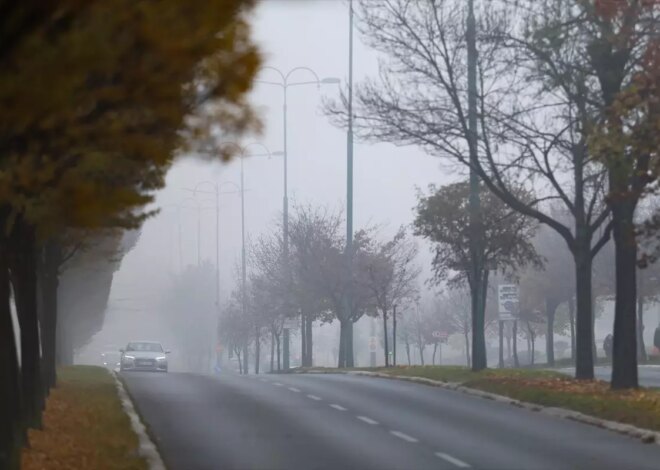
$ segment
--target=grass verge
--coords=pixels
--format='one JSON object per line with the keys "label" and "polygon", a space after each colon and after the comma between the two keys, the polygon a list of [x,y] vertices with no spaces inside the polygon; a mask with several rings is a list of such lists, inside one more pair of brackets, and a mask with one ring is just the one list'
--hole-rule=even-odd
{"label": "grass verge", "polygon": [[143,470],[147,468],[146,462],[138,454],[138,439],[131,427],[129,418],[125,415],[118,397],[113,377],[104,368],[85,366],[61,368],[58,372],[58,386],[51,391],[43,418],[43,429],[29,431],[30,448],[22,451],[22,470],[48,469],[111,470]]}
{"label": "grass verge", "polygon": [[[374,371],[395,377],[420,377],[445,382],[459,383],[467,387],[502,395],[519,400],[545,406],[569,409],[599,418],[628,424],[660,432],[660,390],[643,388],[626,391],[611,391],[607,382],[601,381],[578,381],[558,372],[533,369],[487,369],[476,373],[464,367],[444,366],[399,366],[390,368],[365,368],[352,370]],[[316,369],[320,371],[331,371],[331,369]]]}

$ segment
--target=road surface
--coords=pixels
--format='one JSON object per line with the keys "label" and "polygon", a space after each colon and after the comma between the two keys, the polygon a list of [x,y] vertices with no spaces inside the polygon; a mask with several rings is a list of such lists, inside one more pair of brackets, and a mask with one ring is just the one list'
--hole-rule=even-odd
{"label": "road surface", "polygon": [[337,470],[352,469],[403,469],[407,470],[468,468],[489,469],[659,469],[660,445],[650,444],[590,426],[541,414],[443,389],[402,381],[344,375],[274,375],[213,377],[193,374],[129,372],[123,374],[129,390],[152,433],[170,470],[327,469]]}
{"label": "road surface", "polygon": [[[639,385],[646,387],[653,387],[660,388],[660,365],[639,365],[638,369]],[[594,368],[594,373],[596,378],[601,380],[610,381],[612,370],[610,366],[598,366]],[[574,375],[574,368],[565,368],[559,369],[559,371],[570,375]]]}

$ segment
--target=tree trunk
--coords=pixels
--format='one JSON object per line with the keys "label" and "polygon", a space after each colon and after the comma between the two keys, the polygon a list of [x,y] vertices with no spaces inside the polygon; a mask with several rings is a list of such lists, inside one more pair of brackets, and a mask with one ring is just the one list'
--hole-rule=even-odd
{"label": "tree trunk", "polygon": [[570,327],[571,351],[571,363],[575,364],[576,355],[575,320],[575,301],[571,298],[568,302],[569,323]]}
{"label": "tree trunk", "polygon": [[577,305],[576,328],[576,370],[575,375],[576,379],[593,380],[594,376],[593,337],[593,327],[592,320],[593,316],[592,293],[592,259],[588,248],[574,251],[574,255],[576,267],[576,291]]}
{"label": "tree trunk", "polygon": [[45,400],[41,369],[39,325],[37,307],[36,250],[36,241],[34,229],[21,220],[17,220],[13,231],[12,250],[14,254],[11,268],[15,294],[16,306],[20,329],[21,353],[21,368],[24,417],[28,425],[32,427],[41,427],[41,412],[44,406]]}
{"label": "tree trunk", "polygon": [[555,365],[554,346],[554,329],[556,310],[559,304],[554,299],[546,298],[546,319],[547,323],[546,338],[546,345],[547,365],[551,367]]}
{"label": "tree trunk", "polygon": [[308,316],[306,323],[306,348],[307,346],[306,357],[307,360],[306,365],[308,367],[313,367],[314,360],[313,359],[313,320],[311,316]]}
{"label": "tree trunk", "polygon": [[499,362],[498,367],[500,368],[504,368],[504,322],[500,320],[498,321],[499,343]]}
{"label": "tree trunk", "polygon": [[55,386],[56,382],[56,335],[58,311],[58,306],[59,268],[62,261],[62,249],[60,243],[54,239],[50,239],[44,244],[43,251],[43,255],[40,272],[41,274],[40,284],[43,316],[41,320],[42,346],[45,385],[49,388]]}
{"label": "tree trunk", "polygon": [[472,297],[472,357],[471,366],[473,371],[478,371],[487,368],[487,361],[485,335],[485,317],[486,295],[488,283],[488,271],[482,269],[478,274],[480,278],[478,283],[471,282],[471,290],[474,291]]}
{"label": "tree trunk", "polygon": [[470,346],[469,336],[468,331],[465,331],[464,336],[465,341],[466,357],[466,365],[469,369],[471,367]]}
{"label": "tree trunk", "polygon": [[384,351],[385,367],[389,367],[389,348],[388,339],[387,316],[387,309],[382,309],[383,328],[384,344]]}
{"label": "tree trunk", "polygon": [[247,375],[249,372],[249,361],[248,363],[249,357],[249,350],[248,352],[249,346],[247,339],[243,347],[243,373]]}
{"label": "tree trunk", "polygon": [[397,366],[397,320],[396,305],[393,306],[392,321],[392,352],[393,350],[392,362],[393,366]]}
{"label": "tree trunk", "polygon": [[243,362],[241,356],[241,352],[240,348],[235,348],[235,353],[237,357],[239,368],[239,374],[243,375]]}
{"label": "tree trunk", "polygon": [[301,323],[301,364],[303,367],[307,366],[307,337],[306,318],[305,313],[301,311],[300,317]]}
{"label": "tree trunk", "polygon": [[350,368],[355,367],[354,352],[354,330],[352,321],[348,321],[347,334],[347,339],[345,347],[346,361],[346,366]]}
{"label": "tree trunk", "polygon": [[354,367],[353,348],[353,322],[349,319],[340,319],[340,342],[338,368],[347,368]]}
{"label": "tree trunk", "polygon": [[23,442],[23,434],[20,426],[21,394],[20,386],[21,382],[14,328],[10,303],[10,292],[8,263],[5,240],[0,240],[0,290],[0,417],[0,468],[5,469],[17,470],[20,466],[20,449]]}
{"label": "tree trunk", "polygon": [[280,333],[276,335],[277,355],[277,370],[281,372],[281,350]]}
{"label": "tree trunk", "polygon": [[410,344],[407,340],[406,343],[406,350],[408,366],[411,366],[410,346]]}
{"label": "tree trunk", "polygon": [[271,341],[270,362],[270,372],[273,372],[274,368],[275,345],[275,335],[273,331],[271,329]]}
{"label": "tree trunk", "polygon": [[418,347],[420,355],[420,361],[422,366],[426,365],[425,364],[424,356],[424,352],[425,348],[422,342],[420,340],[419,345],[419,347]]}
{"label": "tree trunk", "polygon": [[613,230],[615,249],[616,283],[616,291],[614,321],[614,334],[612,364],[612,376],[611,385],[612,389],[638,388],[636,325],[636,272],[637,250],[633,218],[634,212],[634,205],[628,202],[610,201],[613,217]]}
{"label": "tree trunk", "polygon": [[261,339],[259,327],[255,327],[255,361],[254,370],[255,374],[259,374],[261,354]]}
{"label": "tree trunk", "polygon": [[642,289],[642,276],[639,276],[638,281],[637,310],[637,338],[638,360],[641,363],[646,363],[648,359],[647,357],[646,348],[643,335],[645,327],[643,319],[644,311],[644,299]]}
{"label": "tree trunk", "polygon": [[514,367],[518,368],[520,365],[518,354],[517,346],[518,326],[518,321],[514,320],[513,324],[512,333],[513,349]]}
{"label": "tree trunk", "polygon": [[437,340],[435,343],[434,341],[434,346],[432,358],[432,365],[436,366],[435,365],[435,361],[437,350],[438,344]]}

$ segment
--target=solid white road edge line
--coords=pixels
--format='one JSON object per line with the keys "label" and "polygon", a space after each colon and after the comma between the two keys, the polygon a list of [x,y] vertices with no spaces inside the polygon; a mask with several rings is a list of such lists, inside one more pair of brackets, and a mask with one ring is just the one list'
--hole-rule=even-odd
{"label": "solid white road edge line", "polygon": [[114,371],[112,373],[116,384],[118,395],[122,404],[123,409],[129,418],[131,423],[131,427],[138,437],[138,453],[146,459],[149,470],[167,470],[156,446],[151,439],[146,431],[146,429],[135,409],[134,405],[130,397],[126,391],[123,384]]}
{"label": "solid white road edge line", "polygon": [[358,419],[368,424],[373,425],[377,425],[380,424],[376,421],[368,417],[362,416],[357,416],[357,420]]}
{"label": "solid white road edge line", "polygon": [[394,430],[390,430],[390,433],[395,436],[400,438],[401,439],[411,443],[415,443],[419,440],[415,438],[399,431]]}
{"label": "solid white road edge line", "polygon": [[465,462],[450,455],[445,453],[440,452],[436,452],[435,455],[440,458],[458,467],[463,468],[471,468],[471,466]]}
{"label": "solid white road edge line", "polygon": [[329,406],[337,410],[341,411],[345,411],[348,410],[344,407],[340,405],[336,404],[330,404]]}

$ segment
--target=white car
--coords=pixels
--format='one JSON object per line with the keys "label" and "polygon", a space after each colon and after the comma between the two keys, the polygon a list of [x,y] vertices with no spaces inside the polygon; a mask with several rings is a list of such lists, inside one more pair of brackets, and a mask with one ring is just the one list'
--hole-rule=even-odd
{"label": "white car", "polygon": [[120,349],[121,354],[120,363],[120,371],[138,370],[168,372],[168,366],[167,355],[171,351],[165,351],[160,342],[146,341],[134,341],[129,343],[125,349]]}

